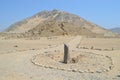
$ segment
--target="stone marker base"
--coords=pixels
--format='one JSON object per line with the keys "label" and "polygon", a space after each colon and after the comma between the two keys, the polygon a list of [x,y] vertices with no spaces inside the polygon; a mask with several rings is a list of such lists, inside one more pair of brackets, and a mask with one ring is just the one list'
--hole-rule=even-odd
{"label": "stone marker base", "polygon": [[112,60],[110,57],[96,54],[92,53],[85,52],[75,51],[74,52],[70,52],[71,54],[71,59],[69,64],[64,64],[63,61],[63,53],[56,53],[50,52],[46,54],[39,54],[33,57],[35,58],[32,59],[32,63],[33,63],[38,66],[46,68],[55,69],[67,71],[71,71],[75,72],[86,73],[84,72],[89,73],[95,73],[95,72],[99,73],[106,72],[112,69],[113,65]]}

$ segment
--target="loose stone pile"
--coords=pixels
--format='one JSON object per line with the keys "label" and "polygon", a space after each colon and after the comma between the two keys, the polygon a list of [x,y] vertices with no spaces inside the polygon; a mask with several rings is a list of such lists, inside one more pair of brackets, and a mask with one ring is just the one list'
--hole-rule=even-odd
{"label": "loose stone pile", "polygon": [[82,52],[79,50],[75,51],[70,51],[70,57],[71,55],[70,61],[71,62],[67,64],[63,63],[63,61],[64,53],[61,52],[57,53],[59,52],[54,52],[52,51],[48,53],[43,54],[39,54],[33,57],[35,58],[32,59],[32,63],[36,64],[35,65],[47,68],[62,70],[66,71],[70,71],[84,73],[95,73],[95,72],[99,73],[106,72],[112,69],[113,65],[112,60],[110,57],[97,54],[93,53],[86,52]]}

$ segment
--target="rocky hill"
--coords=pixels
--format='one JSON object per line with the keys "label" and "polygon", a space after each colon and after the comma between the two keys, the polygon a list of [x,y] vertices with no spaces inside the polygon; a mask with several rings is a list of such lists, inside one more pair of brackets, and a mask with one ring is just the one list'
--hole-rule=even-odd
{"label": "rocky hill", "polygon": [[62,11],[56,10],[52,10],[54,11],[43,11],[39,13],[38,13],[31,17],[18,22],[12,25],[7,29],[3,32],[8,33],[23,34],[21,35],[26,37],[29,36],[29,37],[32,36],[50,36],[67,35],[83,35],[95,37],[97,36],[101,37],[105,36],[109,37],[111,36],[113,37],[117,35],[113,33],[112,32],[105,29],[84,19],[78,16],[77,15]]}
{"label": "rocky hill", "polygon": [[111,31],[116,33],[120,34],[120,27],[118,27],[110,29]]}

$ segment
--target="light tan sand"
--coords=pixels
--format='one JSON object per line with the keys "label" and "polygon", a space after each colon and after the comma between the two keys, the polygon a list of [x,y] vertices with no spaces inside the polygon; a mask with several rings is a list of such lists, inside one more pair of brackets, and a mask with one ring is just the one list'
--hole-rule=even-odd
{"label": "light tan sand", "polygon": [[96,50],[98,49],[99,50],[113,50],[111,49],[116,50],[120,50],[120,38],[82,38],[80,45],[79,43],[79,48],[84,48],[91,49],[93,46],[93,49],[97,49]]}
{"label": "light tan sand", "polygon": [[[38,66],[32,63],[31,60],[36,55],[41,54],[45,54],[44,52],[48,53],[54,51],[59,52],[59,50],[63,52],[63,48],[62,44],[65,42],[68,42],[75,38],[73,37],[58,37],[53,39],[44,37],[39,40],[26,40],[22,39],[14,40],[0,40],[0,80],[120,80],[120,76],[119,78],[120,72],[120,55],[119,42],[118,44],[119,40],[120,39],[105,39],[104,41],[109,42],[109,40],[110,40],[112,44],[112,45],[108,45],[104,45],[106,49],[108,47],[110,48],[114,46],[111,46],[114,45],[116,45],[115,50],[109,51],[98,50],[84,49],[79,49],[83,52],[90,52],[101,55],[108,56],[112,59],[113,65],[113,69],[107,72],[101,73],[87,73],[83,72],[83,73],[68,71],[64,71],[56,69],[47,68]],[[84,44],[87,46],[98,46],[99,48],[103,48],[103,46],[96,45],[91,43],[92,44]],[[102,44],[104,42],[100,40],[102,39],[94,39],[94,40],[99,42],[100,45],[100,43]],[[90,39],[82,39],[87,41],[93,39],[88,38]],[[97,42],[95,43],[98,44]],[[83,47],[83,44],[82,45]]]}

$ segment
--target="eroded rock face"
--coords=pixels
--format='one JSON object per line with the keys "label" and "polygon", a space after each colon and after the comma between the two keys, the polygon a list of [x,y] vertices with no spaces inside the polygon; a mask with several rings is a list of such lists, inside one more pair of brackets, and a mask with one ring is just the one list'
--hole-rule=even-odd
{"label": "eroded rock face", "polygon": [[42,67],[55,69],[67,71],[79,72],[82,73],[80,72],[87,73],[85,72],[90,73],[97,73],[95,72],[100,73],[105,72],[111,70],[113,66],[112,59],[110,57],[96,54],[94,53],[89,53],[77,51],[73,51],[75,52],[71,52],[71,56],[72,56],[70,60],[70,63],[68,64],[64,64],[63,61],[63,53],[58,53],[54,52],[56,53],[51,52],[53,53],[50,52],[46,54],[39,54],[33,57],[35,58],[32,59],[32,63],[33,63],[38,66]]}

